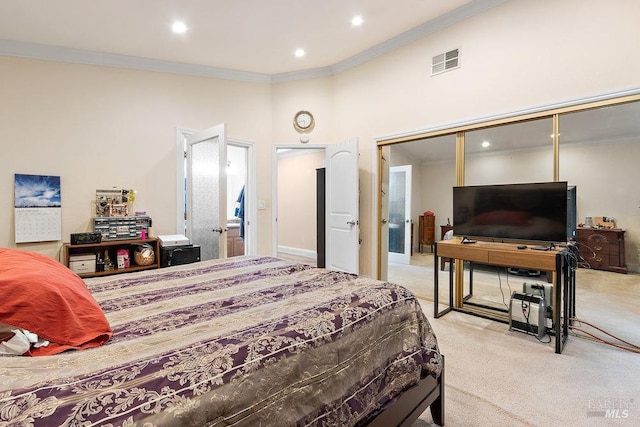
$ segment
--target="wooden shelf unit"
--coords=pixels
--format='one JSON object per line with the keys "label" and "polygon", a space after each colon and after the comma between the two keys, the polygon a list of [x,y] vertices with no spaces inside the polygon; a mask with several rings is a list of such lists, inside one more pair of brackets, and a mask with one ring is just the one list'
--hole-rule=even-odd
{"label": "wooden shelf unit", "polygon": [[[74,255],[90,253],[103,255],[105,250],[108,251],[109,257],[114,264],[114,269],[105,271],[97,271],[90,273],[80,273],[79,276],[85,278],[111,275],[144,270],[158,268],[160,267],[160,261],[159,240],[156,238],[148,238],[144,240],[138,239],[108,240],[98,243],[72,245],[68,243],[64,245],[64,257],[66,266],[70,267],[70,257]],[[134,248],[141,244],[148,244],[152,246],[154,253],[154,262],[149,265],[135,265]],[[130,267],[124,268],[117,268],[117,250],[123,248],[129,250],[130,256]]]}

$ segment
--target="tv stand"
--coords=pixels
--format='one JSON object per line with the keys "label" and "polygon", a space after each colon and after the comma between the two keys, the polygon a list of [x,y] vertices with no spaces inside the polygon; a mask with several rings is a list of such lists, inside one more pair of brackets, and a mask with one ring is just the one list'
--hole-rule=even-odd
{"label": "tv stand", "polygon": [[[552,332],[555,336],[555,353],[561,353],[568,337],[569,327],[569,319],[575,317],[575,269],[570,265],[570,261],[573,256],[570,249],[538,251],[530,248],[518,249],[516,244],[499,243],[479,241],[473,245],[463,244],[461,240],[445,240],[436,243],[434,251],[434,265],[438,265],[438,257],[443,257],[455,260],[466,261],[491,265],[553,272],[554,295],[553,300],[559,303],[554,304]],[[465,304],[463,285],[463,270],[461,261],[455,269],[457,275],[454,287],[454,268],[449,268],[449,296],[448,307],[439,312],[439,270],[434,267],[434,317],[438,318],[453,310],[508,323],[508,316],[500,310],[479,309]]]}

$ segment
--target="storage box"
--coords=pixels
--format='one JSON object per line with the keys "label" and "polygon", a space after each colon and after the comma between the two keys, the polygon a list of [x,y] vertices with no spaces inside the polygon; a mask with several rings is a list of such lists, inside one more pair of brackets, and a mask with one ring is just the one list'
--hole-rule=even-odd
{"label": "storage box", "polygon": [[92,253],[88,253],[84,254],[80,254],[70,255],[69,260],[69,268],[77,274],[95,273],[96,269],[96,255]]}
{"label": "storage box", "polygon": [[610,217],[595,217],[594,220],[594,226],[600,228],[606,228],[611,229],[615,228],[615,223],[614,218]]}
{"label": "storage box", "polygon": [[160,241],[160,246],[165,247],[186,246],[190,244],[190,240],[186,236],[182,235],[159,235],[158,237]]}

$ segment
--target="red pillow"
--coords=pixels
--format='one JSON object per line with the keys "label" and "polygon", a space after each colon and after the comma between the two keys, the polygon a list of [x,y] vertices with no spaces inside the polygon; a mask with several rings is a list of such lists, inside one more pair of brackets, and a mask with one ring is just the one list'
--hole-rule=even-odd
{"label": "red pillow", "polygon": [[49,346],[31,349],[31,355],[35,356],[55,354],[70,349],[82,349],[100,346],[109,340],[112,334],[112,330],[101,308],[90,293],[82,279],[69,269],[51,258],[37,253],[12,249],[0,248],[0,323],[5,323],[34,333],[50,342]]}

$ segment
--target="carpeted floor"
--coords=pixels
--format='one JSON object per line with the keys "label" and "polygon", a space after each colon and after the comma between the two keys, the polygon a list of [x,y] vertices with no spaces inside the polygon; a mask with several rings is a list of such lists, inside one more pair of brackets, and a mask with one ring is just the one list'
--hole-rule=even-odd
{"label": "carpeted floor", "polygon": [[[446,355],[446,426],[640,426],[640,355],[575,335],[582,332],[573,331],[561,355],[554,352],[554,337],[547,337],[540,343],[535,337],[518,332],[510,332],[506,324],[462,313],[452,312],[438,319],[433,319],[433,259],[431,254],[415,254],[411,266],[392,265],[389,269],[389,280],[404,285],[418,296],[437,336],[442,353]],[[640,346],[640,308],[640,275],[613,273],[579,268],[577,272],[576,299],[576,317],[593,324],[614,335]],[[495,269],[478,267],[474,271],[474,298],[497,304],[508,304],[512,290],[521,291],[524,280],[545,283],[545,278],[526,278],[501,272],[499,278]],[[428,410],[413,427],[433,426]],[[441,291],[446,289],[448,271],[440,273]],[[440,298],[441,302],[447,301],[446,291]],[[593,332],[606,337],[597,331],[589,328]]]}
{"label": "carpeted floor", "polygon": [[[481,426],[502,427],[525,426],[640,426],[640,354],[627,351],[586,338],[581,332],[572,331],[562,354],[556,354],[554,337],[546,337],[540,342],[535,337],[510,330],[506,324],[458,312],[451,312],[437,319],[433,318],[433,256],[429,253],[415,253],[409,266],[389,265],[389,280],[407,287],[418,297],[436,334],[441,351],[446,357],[445,402],[445,425],[450,426]],[[640,345],[640,274],[621,274],[580,268],[576,273],[576,317],[599,327],[607,332],[636,345]],[[522,291],[523,281],[545,283],[545,277],[523,277],[490,267],[476,266],[474,270],[474,300],[507,308],[512,291]],[[439,272],[441,310],[447,300],[448,270]],[[430,427],[434,425],[430,414],[427,410],[412,427]],[[279,254],[294,261],[314,263],[315,261]],[[604,338],[612,339],[585,325],[575,323]],[[470,274],[465,269],[465,284]]]}

